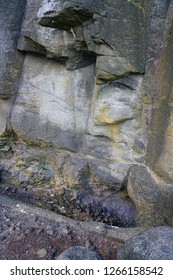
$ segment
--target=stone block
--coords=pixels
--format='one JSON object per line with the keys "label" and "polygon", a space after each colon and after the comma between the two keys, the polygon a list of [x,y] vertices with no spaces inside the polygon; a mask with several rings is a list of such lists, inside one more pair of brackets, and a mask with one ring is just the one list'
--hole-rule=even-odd
{"label": "stone block", "polygon": [[26,0],[21,1],[19,0],[14,1],[6,0],[7,1],[2,0],[0,4],[0,27],[1,25],[0,34],[1,47],[0,54],[0,69],[1,67],[0,76],[0,98],[5,99],[10,97],[16,93],[18,88],[18,84],[21,70],[23,59],[17,51],[17,42],[19,37],[21,24],[22,22],[25,6]]}
{"label": "stone block", "polygon": [[148,168],[144,166],[137,165],[132,167],[129,174],[128,185],[127,189],[129,195],[131,199],[135,205],[137,210],[137,225],[149,226],[166,225],[172,225],[173,209],[173,185],[165,183],[165,182],[158,179],[152,171]]}

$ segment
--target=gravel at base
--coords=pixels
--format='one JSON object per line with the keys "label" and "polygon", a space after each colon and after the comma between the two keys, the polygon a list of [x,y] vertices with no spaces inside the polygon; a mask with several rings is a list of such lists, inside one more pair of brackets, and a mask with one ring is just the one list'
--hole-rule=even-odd
{"label": "gravel at base", "polygon": [[88,247],[98,253],[104,259],[116,259],[117,254],[125,240],[137,234],[143,230],[137,228],[125,229],[108,227],[104,224],[95,222],[80,222],[52,212],[8,197],[0,194],[0,259],[3,260],[22,260],[29,259],[33,260],[44,259],[54,259],[58,256],[65,250],[73,246],[81,246]]}

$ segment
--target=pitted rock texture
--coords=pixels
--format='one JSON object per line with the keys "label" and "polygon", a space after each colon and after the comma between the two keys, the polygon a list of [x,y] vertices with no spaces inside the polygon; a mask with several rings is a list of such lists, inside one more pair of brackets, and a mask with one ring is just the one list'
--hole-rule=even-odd
{"label": "pitted rock texture", "polygon": [[122,227],[133,227],[137,225],[171,225],[172,208],[173,166],[172,104],[173,98],[172,82],[173,70],[173,32],[173,0],[101,0],[95,1],[73,0],[33,0],[10,2],[3,0],[1,4],[1,36],[3,43],[0,53],[2,68],[0,79],[1,88],[0,93],[0,191],[4,193],[22,198],[62,214],[81,220],[94,220]]}
{"label": "pitted rock texture", "polygon": [[125,243],[121,250],[119,251],[118,255],[118,259],[121,260],[173,260],[173,231],[172,227],[154,227],[156,228],[151,228],[143,232],[136,236],[131,238],[127,241]]}

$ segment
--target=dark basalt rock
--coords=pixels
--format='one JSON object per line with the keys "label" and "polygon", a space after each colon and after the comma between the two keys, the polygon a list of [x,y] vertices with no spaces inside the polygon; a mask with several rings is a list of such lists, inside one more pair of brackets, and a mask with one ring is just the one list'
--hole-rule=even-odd
{"label": "dark basalt rock", "polygon": [[96,221],[103,222],[110,225],[114,226],[123,227],[134,227],[136,224],[136,210],[133,204],[128,197],[121,197],[121,195],[112,193],[106,195],[102,194],[102,197],[98,197],[95,195],[88,195],[84,193],[78,195],[77,204],[76,202],[74,208],[80,210],[85,216],[86,214],[91,218]]}

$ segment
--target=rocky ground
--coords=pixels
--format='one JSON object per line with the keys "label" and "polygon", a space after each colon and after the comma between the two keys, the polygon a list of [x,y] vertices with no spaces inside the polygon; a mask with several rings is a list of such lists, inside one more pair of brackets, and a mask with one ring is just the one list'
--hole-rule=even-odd
{"label": "rocky ground", "polygon": [[46,210],[8,197],[0,194],[0,260],[24,260],[28,259],[33,260],[37,260],[41,259],[47,260],[54,259],[66,249],[72,246],[84,246],[99,253],[103,259],[116,259],[117,253],[120,249],[125,241],[143,230],[140,228],[132,228],[126,229],[107,226],[105,224],[93,222],[82,222],[71,219]]}

